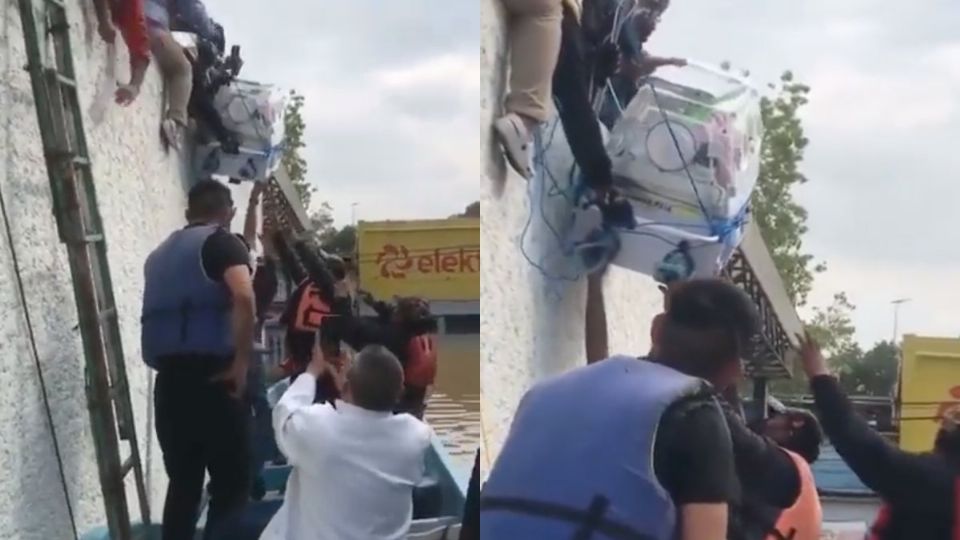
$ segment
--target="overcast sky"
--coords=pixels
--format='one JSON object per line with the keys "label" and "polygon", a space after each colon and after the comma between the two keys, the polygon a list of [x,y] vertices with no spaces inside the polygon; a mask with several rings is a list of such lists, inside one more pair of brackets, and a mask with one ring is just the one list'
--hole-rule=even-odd
{"label": "overcast sky", "polygon": [[[650,45],[651,52],[714,62],[725,60],[752,71],[758,83],[772,82],[787,68],[814,89],[803,115],[810,143],[803,169],[811,181],[796,193],[810,213],[807,248],[830,268],[818,278],[811,303],[826,304],[835,292],[846,291],[858,307],[855,319],[863,344],[891,337],[893,321],[892,299],[913,298],[901,311],[901,331],[925,334],[960,336],[960,172],[960,3],[955,0],[805,0],[796,3],[765,0],[675,0]],[[245,60],[244,76],[296,89],[306,95],[307,157],[319,198],[331,202],[340,224],[350,221],[353,201],[360,219],[448,216],[479,197],[479,6],[470,0],[275,0],[267,4],[245,0],[207,0],[211,13],[225,25],[228,41],[241,43]]]}
{"label": "overcast sky", "polygon": [[449,217],[480,197],[479,118],[479,11],[476,3],[463,0],[278,0],[267,2],[247,0],[205,0],[209,11],[224,26],[228,44],[239,43],[244,62],[242,77],[294,89],[305,95],[306,150],[310,178],[319,191],[313,198],[330,202],[339,225],[349,224],[354,201],[358,219],[384,219]]}
{"label": "overcast sky", "polygon": [[891,338],[893,327],[892,300],[905,296],[914,299],[901,309],[900,332],[960,336],[960,112],[960,2],[953,0],[894,1],[890,0],[805,0],[798,2],[759,0],[674,0],[649,46],[653,53],[717,62],[729,59],[735,66],[750,69],[759,84],[773,81],[788,68],[813,89],[803,117],[810,144],[802,170],[811,180],[796,193],[810,213],[807,248],[830,267],[817,280],[811,303],[826,303],[836,291],[846,291],[858,308],[855,318],[861,343]]}

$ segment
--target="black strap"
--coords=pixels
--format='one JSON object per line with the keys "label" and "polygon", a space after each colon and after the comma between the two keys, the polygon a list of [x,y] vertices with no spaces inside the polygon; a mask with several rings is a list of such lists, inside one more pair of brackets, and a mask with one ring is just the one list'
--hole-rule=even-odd
{"label": "black strap", "polygon": [[593,534],[598,528],[603,521],[603,516],[609,508],[611,502],[605,497],[597,495],[591,502],[584,520],[580,528],[574,536],[573,540],[589,540]]}
{"label": "black strap", "polygon": [[613,540],[656,540],[651,536],[636,530],[628,525],[603,517],[609,506],[609,500],[603,497],[595,497],[587,510],[578,509],[563,505],[520,498],[481,496],[479,505],[481,510],[494,510],[508,511],[568,522],[575,525],[580,525],[572,539],[577,540],[589,539],[593,533],[601,533]]}

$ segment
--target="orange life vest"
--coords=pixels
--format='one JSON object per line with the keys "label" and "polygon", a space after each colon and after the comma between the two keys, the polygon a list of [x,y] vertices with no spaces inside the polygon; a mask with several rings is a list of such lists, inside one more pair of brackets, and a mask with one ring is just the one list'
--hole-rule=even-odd
{"label": "orange life vest", "polygon": [[423,334],[411,338],[408,343],[407,362],[405,369],[405,385],[414,387],[425,388],[433,384],[436,376],[437,364],[436,337],[431,334]]}
{"label": "orange life vest", "polygon": [[298,302],[293,323],[293,329],[297,331],[308,332],[313,332],[318,331],[324,318],[335,316],[330,307],[321,297],[319,290],[312,282],[306,283]]}
{"label": "orange life vest", "polygon": [[820,540],[821,536],[822,516],[822,509],[816,488],[812,471],[806,460],[800,456],[788,450],[784,450],[792,459],[798,471],[800,479],[800,492],[793,506],[782,511],[772,532],[767,536],[767,540]]}

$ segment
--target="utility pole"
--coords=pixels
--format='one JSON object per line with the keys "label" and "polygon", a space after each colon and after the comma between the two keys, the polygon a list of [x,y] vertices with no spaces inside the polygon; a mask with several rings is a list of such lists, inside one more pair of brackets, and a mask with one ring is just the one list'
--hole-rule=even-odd
{"label": "utility pole", "polygon": [[899,309],[903,304],[911,301],[911,298],[902,298],[892,301],[891,303],[894,309],[893,336],[892,343],[895,347],[897,343],[899,335]]}
{"label": "utility pole", "polygon": [[356,228],[357,222],[357,210],[358,204],[357,202],[353,202],[352,204],[351,202],[351,225]]}
{"label": "utility pole", "polygon": [[897,342],[899,329],[899,310],[902,305],[910,301],[910,298],[900,298],[891,302],[894,309],[893,336],[892,344],[896,354],[897,374],[892,391],[892,420],[899,426],[900,417],[902,412],[900,407],[896,406],[900,403],[903,365],[902,354]]}

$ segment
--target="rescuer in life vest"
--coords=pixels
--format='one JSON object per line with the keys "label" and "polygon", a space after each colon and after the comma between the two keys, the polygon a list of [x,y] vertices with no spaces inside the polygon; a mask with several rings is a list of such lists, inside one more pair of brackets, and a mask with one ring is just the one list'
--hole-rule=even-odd
{"label": "rescuer in life vest", "polygon": [[941,415],[940,426],[935,438],[932,452],[914,453],[901,450],[869,426],[867,422],[856,414],[851,403],[830,371],[817,343],[808,336],[803,341],[801,356],[804,369],[809,379],[818,414],[825,433],[840,456],[864,484],[878,494],[884,503],[868,535],[867,540],[960,540],[960,413],[948,411]]}
{"label": "rescuer in life vest", "polygon": [[715,388],[728,388],[741,377],[740,359],[759,327],[756,308],[742,290],[720,280],[693,280],[673,285],[668,310],[654,318],[651,330],[652,349],[646,360],[620,355],[557,375],[534,386],[522,399],[507,438],[485,484],[480,498],[482,538],[642,538],[656,540],[727,540],[728,508],[740,501],[729,429],[715,398]]}
{"label": "rescuer in life vest", "polygon": [[174,232],[150,254],[145,263],[141,338],[144,361],[157,372],[155,388],[156,429],[169,482],[163,516],[163,540],[180,540],[194,537],[206,470],[211,475],[210,503],[207,516],[208,527],[247,502],[249,491],[249,408],[242,403],[254,341],[255,297],[252,285],[249,254],[242,241],[228,231],[235,212],[229,188],[214,180],[200,180],[188,193],[187,226]]}
{"label": "rescuer in life vest", "polygon": [[742,501],[731,509],[729,535],[730,540],[819,540],[822,526],[822,511],[810,465],[818,458],[822,435],[817,419],[807,411],[796,409],[775,410],[767,417],[751,423],[753,430],[747,428],[731,400],[721,400],[730,431],[738,477],[742,491]]}
{"label": "rescuer in life vest", "polygon": [[351,309],[352,303],[345,289],[346,269],[341,259],[331,256],[324,257],[305,239],[294,241],[292,250],[290,242],[281,232],[274,235],[274,242],[283,267],[298,286],[291,295],[279,321],[286,326],[285,347],[287,355],[282,365],[285,374],[293,380],[306,369],[310,362],[312,350],[319,333],[320,346],[324,354],[335,362],[334,369],[317,380],[316,402],[334,402],[340,395],[340,387],[334,372],[341,373],[345,367],[342,363],[340,313]]}

